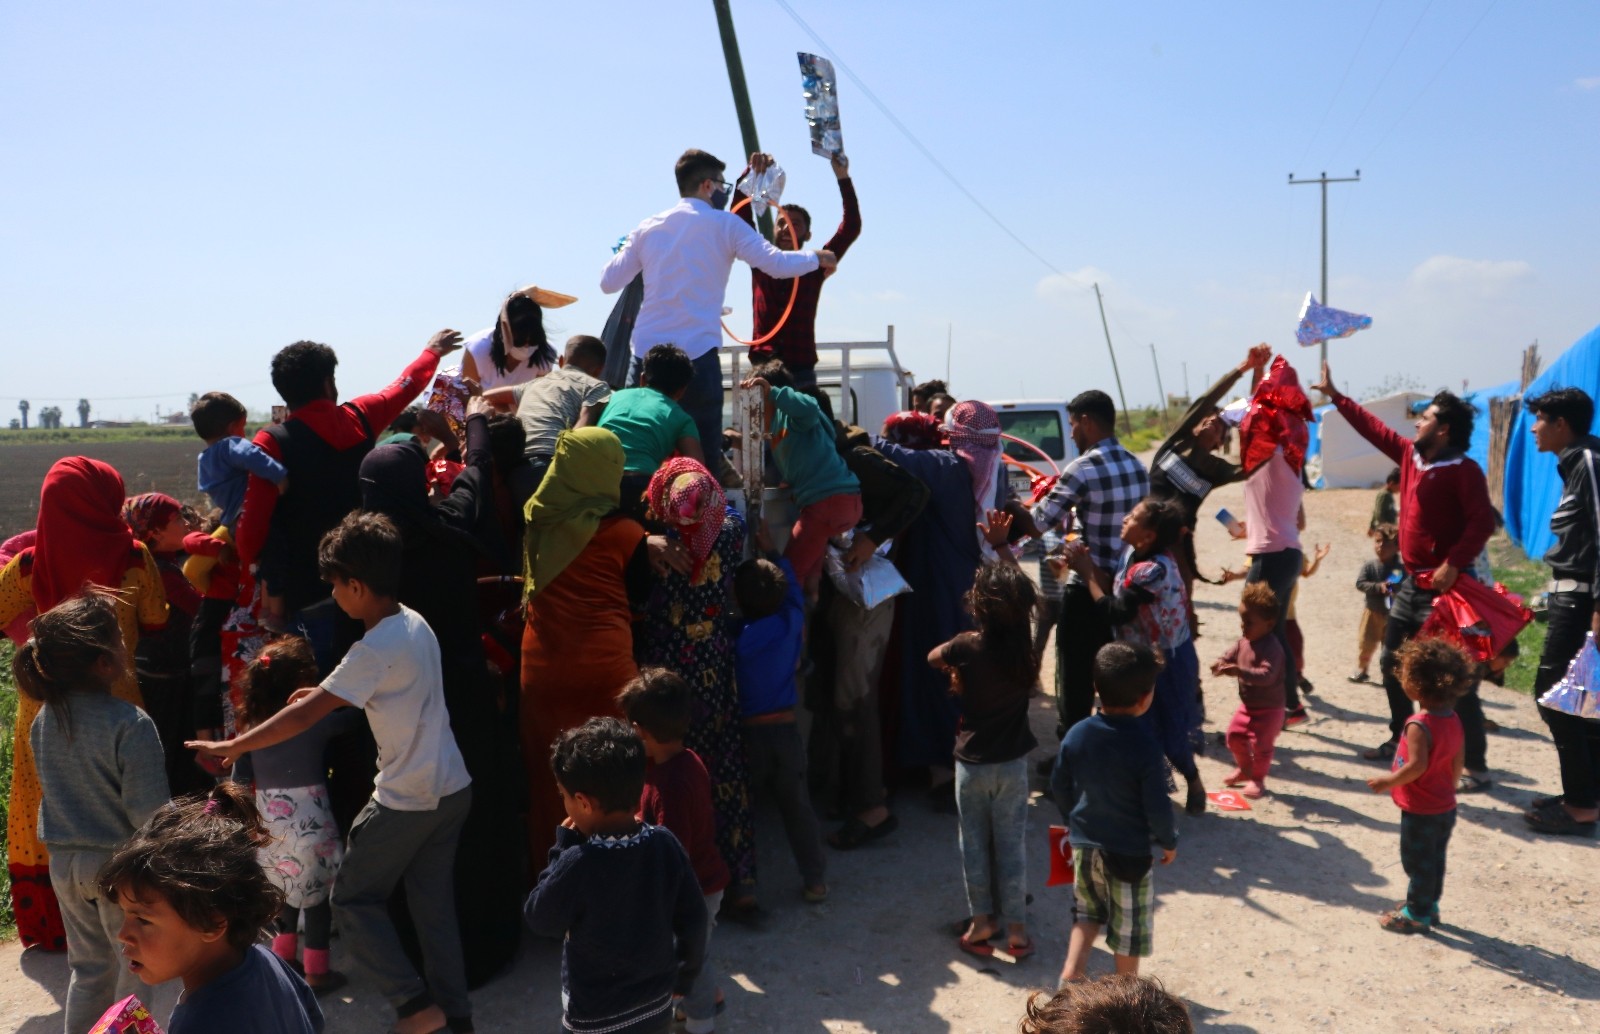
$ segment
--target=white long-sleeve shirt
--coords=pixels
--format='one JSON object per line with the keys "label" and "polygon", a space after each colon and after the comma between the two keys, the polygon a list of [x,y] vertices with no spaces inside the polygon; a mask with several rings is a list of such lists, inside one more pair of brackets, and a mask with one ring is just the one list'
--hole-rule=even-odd
{"label": "white long-sleeve shirt", "polygon": [[699,198],[683,198],[677,205],[640,223],[602,272],[601,291],[610,294],[623,289],[637,274],[644,273],[644,294],[632,337],[632,352],[641,358],[656,344],[674,344],[695,359],[716,348],[721,340],[720,320],[726,286],[735,257],[775,278],[786,279],[803,275],[818,268],[818,257],[814,251],[787,252],[776,248],[734,214],[714,209]]}

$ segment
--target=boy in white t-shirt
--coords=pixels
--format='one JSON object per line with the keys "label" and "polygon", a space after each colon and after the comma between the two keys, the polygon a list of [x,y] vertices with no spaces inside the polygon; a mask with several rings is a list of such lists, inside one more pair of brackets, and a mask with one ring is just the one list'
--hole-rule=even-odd
{"label": "boy in white t-shirt", "polygon": [[[349,847],[332,896],[347,948],[397,1011],[397,1034],[422,1034],[444,1028],[471,1030],[471,1012],[454,901],[453,872],[457,842],[471,802],[470,778],[450,728],[443,696],[440,656],[436,638],[425,621],[395,598],[403,555],[400,533],[386,517],[354,512],[322,539],[319,550],[319,573],[333,585],[333,598],[347,615],[364,623],[365,635],[318,687],[299,690],[275,716],[232,740],[190,742],[200,753],[231,758],[288,740],[340,706],[362,707],[379,748],[374,794],[349,831]],[[388,898],[404,878],[408,906],[418,929],[428,980],[417,973],[404,952],[387,910]]]}

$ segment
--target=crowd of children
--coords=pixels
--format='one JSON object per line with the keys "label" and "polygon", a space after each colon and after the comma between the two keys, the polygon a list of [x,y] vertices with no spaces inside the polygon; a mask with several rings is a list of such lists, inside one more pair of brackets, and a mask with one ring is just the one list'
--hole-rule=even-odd
{"label": "crowd of children", "polygon": [[[707,353],[658,339],[673,320],[647,291],[627,387],[606,383],[608,345],[579,335],[558,359],[544,338],[542,309],[566,297],[533,288],[507,299],[494,326],[468,341],[469,399],[454,425],[433,410],[408,411],[462,335],[441,331],[388,389],[339,404],[331,348],[301,341],[278,352],[271,369],[288,411],[248,441],[244,405],[213,391],[191,407],[209,522],[164,494],[126,500],[116,471],[80,456],[58,462],[42,487],[37,538],[0,570],[0,625],[33,612],[13,667],[24,695],[11,829],[12,879],[45,903],[19,917],[25,942],[69,951],[66,1034],[81,1034],[132,982],[184,984],[169,1030],[321,1031],[318,997],[347,983],[329,956],[335,922],[352,978],[384,995],[400,1034],[473,1030],[470,990],[505,969],[516,950],[517,924],[562,942],[562,1022],[574,1032],[714,1031],[725,1005],[710,944],[717,919],[757,915],[753,799],[778,810],[806,903],[828,898],[826,843],[846,851],[894,831],[883,774],[918,767],[956,809],[967,905],[956,949],[1020,962],[1036,951],[1027,916],[1030,713],[1048,629],[1090,662],[1084,687],[1058,662],[1058,693],[1098,711],[1067,714],[1049,784],[1074,850],[1076,916],[1056,998],[1029,1003],[1025,1031],[1118,1029],[1189,1030],[1183,1006],[1136,972],[1154,948],[1152,869],[1177,857],[1171,771],[1183,776],[1189,814],[1208,808],[1194,753],[1202,720],[1192,599],[1196,463],[1235,480],[1263,468],[1203,463],[1224,437],[1214,404],[1186,419],[1186,443],[1161,476],[1189,493],[1150,495],[1145,468],[1116,443],[1109,397],[1087,391],[1068,406],[1081,456],[1033,511],[1005,491],[997,413],[932,381],[877,435],[838,421],[810,366],[767,356],[741,386],[760,398],[774,482],[787,485],[798,513],[790,528],[746,527],[720,443],[707,440]],[[1457,648],[1429,639],[1394,650],[1397,685],[1423,709],[1399,731],[1391,774],[1369,781],[1402,808],[1401,857],[1412,885],[1384,928],[1409,933],[1436,924],[1464,739],[1452,706],[1477,675]],[[1237,766],[1224,783],[1263,797],[1279,732],[1304,718],[1303,646],[1293,622],[1293,582],[1317,569],[1288,536],[1271,540],[1286,577],[1251,575],[1239,602],[1240,637],[1209,668],[1238,682],[1239,703],[1224,736]],[[651,243],[670,228],[682,245],[714,210],[722,163],[690,151],[677,168],[682,204],[641,228],[607,274],[667,261]],[[1376,507],[1355,681],[1364,681],[1396,589],[1395,513]],[[728,213],[696,246],[742,256],[777,276],[823,275],[834,256],[781,256]],[[1063,604],[1039,629],[1040,593],[1015,559],[1020,539],[1074,522],[1082,534],[1048,563]],[[913,592],[906,604],[865,595],[863,573],[897,565]],[[1103,930],[1118,978],[1087,988],[1089,951]],[[812,794],[825,787],[845,823],[825,840]],[[178,658],[138,653],[169,622]],[[1294,375],[1279,363],[1266,382],[1280,402]],[[1258,347],[1232,377],[1269,361]],[[1290,507],[1257,507],[1292,526]],[[1272,432],[1293,447],[1292,421]]]}

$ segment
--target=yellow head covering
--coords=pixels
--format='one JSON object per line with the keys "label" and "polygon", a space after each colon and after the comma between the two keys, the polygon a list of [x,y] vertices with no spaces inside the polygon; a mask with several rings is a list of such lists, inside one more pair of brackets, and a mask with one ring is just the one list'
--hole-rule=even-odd
{"label": "yellow head covering", "polygon": [[619,439],[611,432],[594,426],[559,433],[551,465],[541,485],[525,506],[525,594],[532,597],[544,589],[583,551],[597,530],[602,517],[618,508],[625,455]]}

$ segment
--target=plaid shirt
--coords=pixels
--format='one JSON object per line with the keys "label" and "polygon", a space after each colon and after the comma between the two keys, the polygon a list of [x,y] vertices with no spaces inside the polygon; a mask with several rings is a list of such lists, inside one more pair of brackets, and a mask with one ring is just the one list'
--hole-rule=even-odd
{"label": "plaid shirt", "polygon": [[1107,573],[1116,571],[1123,547],[1120,530],[1122,520],[1149,492],[1149,481],[1145,467],[1113,437],[1107,437],[1069,463],[1050,492],[1031,512],[1040,531],[1061,525],[1073,509],[1077,510],[1077,526],[1095,564]]}

